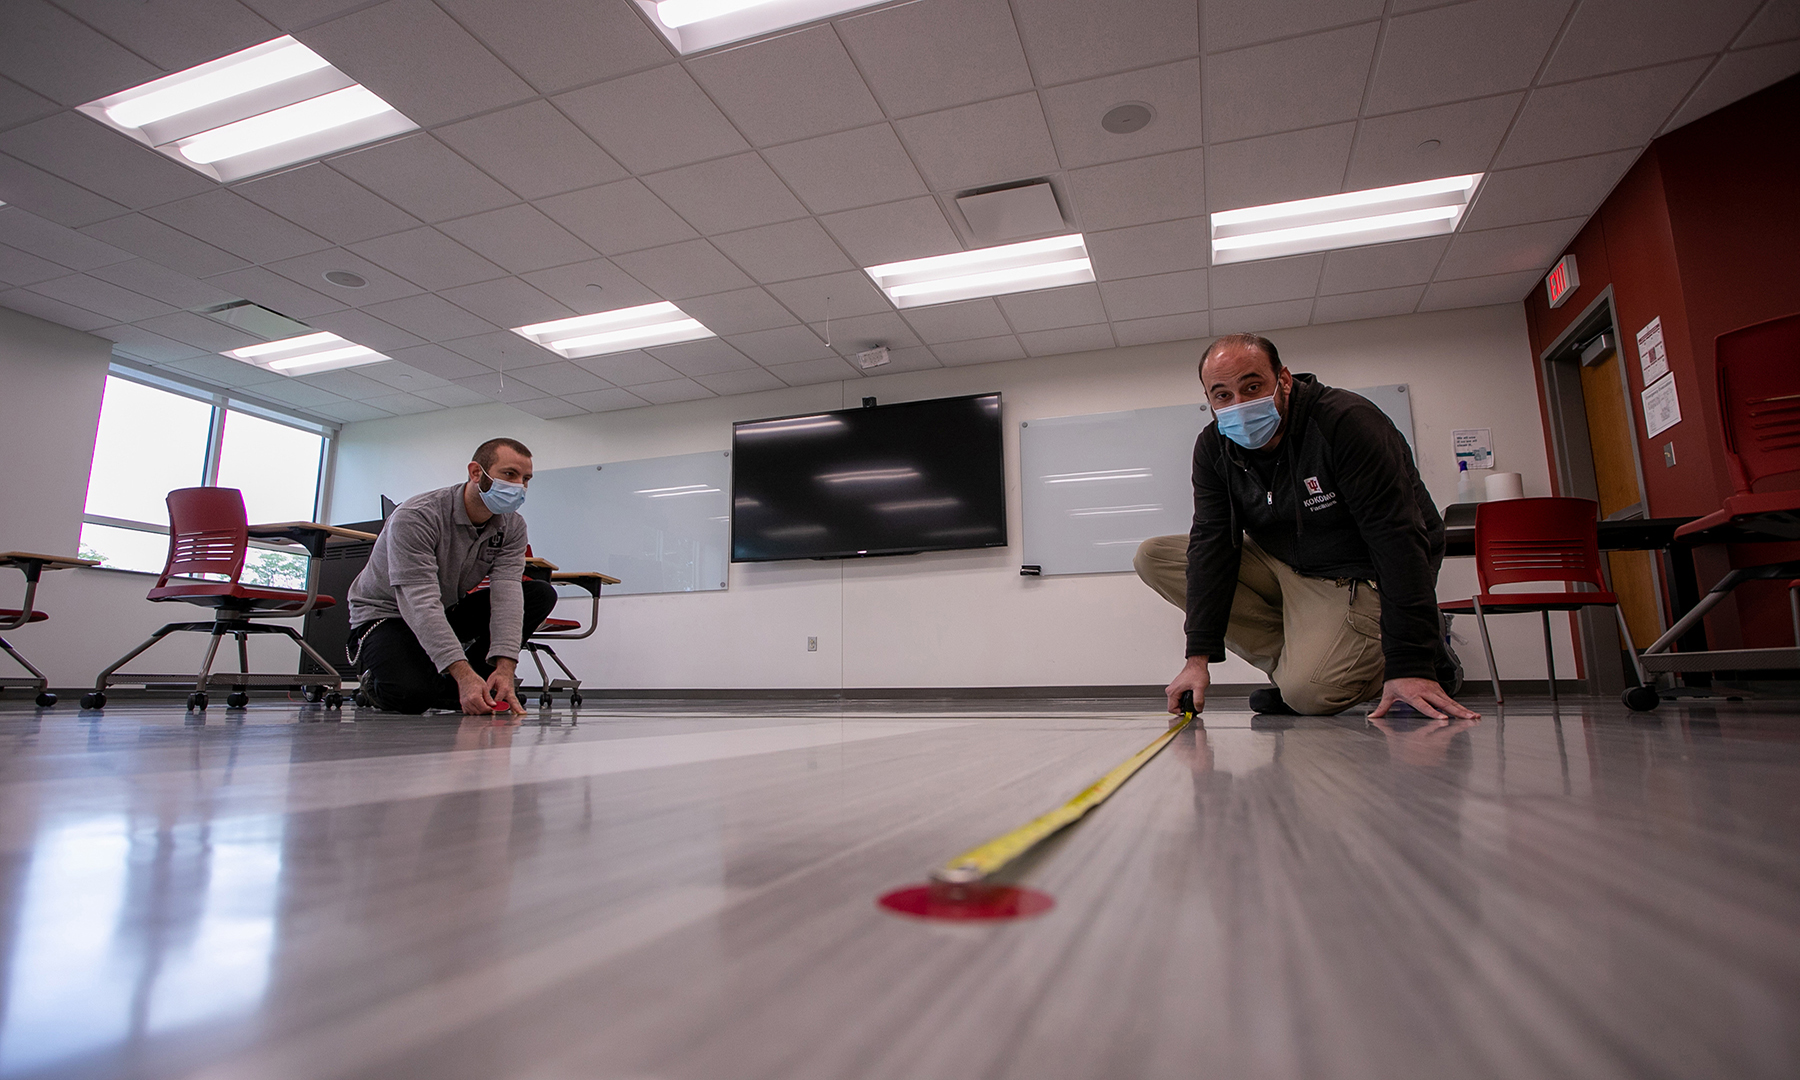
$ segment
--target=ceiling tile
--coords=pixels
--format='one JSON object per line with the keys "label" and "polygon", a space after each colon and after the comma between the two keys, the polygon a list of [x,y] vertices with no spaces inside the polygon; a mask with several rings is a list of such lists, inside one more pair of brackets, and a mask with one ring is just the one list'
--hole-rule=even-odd
{"label": "ceiling tile", "polygon": [[1214,310],[1211,314],[1211,334],[1218,335],[1249,332],[1263,334],[1279,329],[1302,326],[1309,322],[1314,301],[1310,299],[1303,299]]}
{"label": "ceiling tile", "polygon": [[1105,324],[1019,333],[1018,338],[1028,356],[1036,357],[1110,349],[1116,346],[1110,326]]}
{"label": "ceiling tile", "polygon": [[[1199,146],[1202,134],[1199,61],[1191,60],[1044,90],[1042,99],[1063,168],[1074,168]],[[1100,122],[1114,106],[1130,102],[1149,104],[1155,113],[1152,123],[1136,132],[1121,134],[1105,131]]]}
{"label": "ceiling tile", "polygon": [[932,351],[944,367],[962,366],[1026,358],[1026,353],[1018,338],[1009,335],[997,337],[932,346]]}
{"label": "ceiling tile", "polygon": [[92,276],[152,298],[176,308],[194,309],[226,303],[236,298],[213,286],[142,259],[134,259],[89,271]]}
{"label": "ceiling tile", "polygon": [[1744,48],[1800,38],[1800,3],[1795,0],[1772,0],[1767,3],[1733,43],[1733,48]]}
{"label": "ceiling tile", "polygon": [[837,29],[888,116],[906,116],[1030,90],[1033,80],[1006,0],[922,0],[838,21]]}
{"label": "ceiling tile", "polygon": [[1012,330],[996,302],[990,298],[909,309],[903,313],[904,318],[924,343],[930,345],[1012,334]]}
{"label": "ceiling tile", "polygon": [[673,64],[598,84],[556,97],[554,103],[632,173],[641,174],[746,150],[749,145],[680,65]]}
{"label": "ceiling tile", "polygon": [[752,153],[693,165],[645,177],[643,183],[705,236],[803,217],[806,210],[760,157]]}
{"label": "ceiling tile", "polygon": [[1206,267],[1211,238],[1206,218],[1190,218],[1180,220],[1085,234],[1086,244],[1097,278],[1108,280],[1143,276]]}
{"label": "ceiling tile", "polygon": [[[86,236],[197,278],[210,276],[248,265],[247,261],[140,214],[132,214],[84,227],[81,231]],[[4,231],[0,229],[0,240],[5,240]]]}
{"label": "ceiling tile", "polygon": [[515,70],[544,93],[553,93],[579,85],[666,63],[672,57],[667,47],[627,3],[568,3],[561,0],[440,0],[440,4]]}
{"label": "ceiling tile", "polygon": [[9,202],[46,218],[71,227],[80,227],[126,212],[127,208],[19,160],[0,154],[0,190]]}
{"label": "ceiling tile", "polygon": [[[349,341],[389,354],[395,350],[423,344],[423,339],[359,310],[347,309],[342,311],[313,316],[307,323],[318,329],[335,333]],[[370,365],[357,369],[372,376],[370,369],[385,365]],[[412,389],[411,384],[391,383],[401,389]]]}
{"label": "ceiling tile", "polygon": [[0,206],[0,242],[75,270],[85,270],[127,261],[132,254],[84,232],[78,232],[42,218],[19,207]]}
{"label": "ceiling tile", "polygon": [[768,291],[805,322],[823,324],[828,314],[832,320],[891,311],[892,307],[865,273],[854,271],[769,285]]}
{"label": "ceiling tile", "polygon": [[716,396],[714,392],[700,383],[690,379],[683,378],[669,381],[643,384],[632,387],[632,392],[653,404],[667,404]]}
{"label": "ceiling tile", "polygon": [[1671,65],[1533,90],[1494,164],[1498,169],[1642,146],[1658,131],[1707,66],[1707,60],[1692,60]]}
{"label": "ceiling tile", "polygon": [[1363,120],[1358,131],[1346,185],[1347,190],[1359,190],[1487,170],[1525,95],[1510,94]]}
{"label": "ceiling tile", "polygon": [[[830,327],[830,348],[841,356],[852,357],[857,353],[882,346],[894,349],[918,346],[921,342],[911,327],[892,311],[833,320]],[[815,334],[823,334],[827,331],[823,323],[815,322],[810,327]]]}
{"label": "ceiling tile", "polygon": [[896,374],[909,371],[927,370],[943,367],[931,350],[922,346],[890,350],[888,363],[867,373],[872,376]]}
{"label": "ceiling tile", "polygon": [[99,329],[94,333],[114,341],[117,346],[116,350],[149,362],[164,364],[205,355],[202,350],[132,325],[122,325]]}
{"label": "ceiling tile", "polygon": [[832,352],[812,330],[803,326],[792,326],[731,336],[728,340],[730,344],[759,364],[768,366],[808,359],[830,357]]}
{"label": "ceiling tile", "polygon": [[494,331],[496,327],[434,294],[422,294],[389,302],[371,305],[366,309],[369,314],[429,341],[443,341]]}
{"label": "ceiling tile", "polygon": [[[415,294],[420,291],[418,286],[347,250],[336,248],[330,248],[270,264],[269,268],[293,281],[320,292],[345,305],[361,308]],[[324,275],[337,270],[349,271],[365,279],[366,285],[356,289],[345,288],[328,281]]]}
{"label": "ceiling tile", "polygon": [[1502,304],[1516,304],[1534,289],[1543,276],[1540,270],[1448,281],[1438,281],[1429,286],[1418,306],[1418,311],[1429,311]]}
{"label": "ceiling tile", "polygon": [[1207,270],[1191,270],[1182,272],[1099,283],[1110,318],[1114,320],[1135,319],[1204,310],[1208,307]]}
{"label": "ceiling tile", "polygon": [[358,370],[339,369],[298,377],[301,382],[352,400],[360,400],[370,397],[383,395],[391,392],[391,388],[384,383],[368,378]]}
{"label": "ceiling tile", "polygon": [[607,412],[640,407],[649,403],[625,390],[616,388],[571,395],[567,400],[588,412],[593,413]]}
{"label": "ceiling tile", "polygon": [[539,100],[464,121],[435,131],[434,135],[525,199],[534,199],[625,178],[626,171],[548,102]]}
{"label": "ceiling tile", "polygon": [[1201,215],[1207,210],[1201,151],[1196,149],[1092,167],[1069,173],[1068,184],[1074,211],[1083,231],[1097,231]]}
{"label": "ceiling tile", "polygon": [[71,269],[13,247],[0,244],[0,281],[13,286],[20,286],[67,275]]}
{"label": "ceiling tile", "polygon": [[443,223],[439,227],[442,231],[508,270],[517,273],[590,260],[596,257],[596,252],[530,205],[521,204]]}
{"label": "ceiling tile", "polygon": [[764,150],[762,155],[811,211],[822,213],[891,201],[926,193],[926,185],[889,124],[881,124]]}
{"label": "ceiling tile", "polygon": [[348,244],[418,226],[418,220],[323,164],[316,163],[236,185],[233,190],[254,202],[335,243]]}
{"label": "ceiling tile", "polygon": [[[1365,24],[1220,54],[1209,58],[1206,77],[1208,139],[1214,142],[1236,140],[1357,118],[1369,76],[1379,32],[1378,23]],[[1305,78],[1267,79],[1268,72],[1306,72]]]}
{"label": "ceiling tile", "polygon": [[1263,261],[1249,262],[1214,268],[1211,273],[1210,286],[1211,306],[1217,309],[1312,297],[1316,291],[1325,259],[1324,254],[1310,254]]}
{"label": "ceiling tile", "polygon": [[700,377],[696,381],[722,397],[785,388],[786,384],[764,368],[757,367]]}
{"label": "ceiling tile", "polygon": [[215,385],[228,388],[249,387],[280,381],[285,377],[261,368],[217,355],[202,355],[165,363],[171,370],[192,376]]}
{"label": "ceiling tile", "polygon": [[1523,89],[1530,85],[1574,0],[1477,0],[1397,17],[1388,22],[1366,106],[1368,114],[1394,112]]}
{"label": "ceiling tile", "polygon": [[[577,313],[518,278],[503,278],[440,291],[439,296],[499,326],[508,328],[571,316]],[[523,343],[524,339],[514,335],[515,339]]]}
{"label": "ceiling tile", "polygon": [[394,414],[362,401],[343,401],[345,402],[313,406],[314,411],[326,418],[348,423],[387,418]]}
{"label": "ceiling tile", "polygon": [[558,355],[514,333],[504,331],[497,333],[447,342],[445,346],[497,372],[508,372],[564,362]]}
{"label": "ceiling tile", "polygon": [[505,374],[496,372],[455,381],[457,385],[481,395],[490,400],[512,403],[528,401],[546,397],[542,392],[514,377],[509,378]]}
{"label": "ceiling tile", "polygon": [[513,194],[427,134],[417,134],[331,159],[327,164],[422,220],[434,222],[509,205],[517,201]]}
{"label": "ceiling tile", "polygon": [[503,276],[506,271],[431,227],[422,227],[351,245],[351,250],[379,266],[428,290],[442,289]]}
{"label": "ceiling tile", "polygon": [[277,27],[288,30],[315,24],[352,8],[362,6],[367,0],[241,0],[244,4],[257,12]]}
{"label": "ceiling tile", "polygon": [[572,311],[584,314],[656,302],[661,298],[606,259],[595,259],[520,275],[532,286],[568,306]]}
{"label": "ceiling tile", "polygon": [[1086,0],[1017,0],[1014,7],[1026,52],[1039,85],[1053,85],[1181,58],[1198,53],[1197,4],[1192,0],[1133,0],[1130,19],[1121,19],[1119,8]]}
{"label": "ceiling tile", "polygon": [[[1662,130],[1667,132],[1735,102],[1800,71],[1800,42],[1789,42],[1731,53],[1721,57]],[[1796,3],[1793,10],[1800,11],[1800,3]]]}
{"label": "ceiling tile", "polygon": [[864,267],[963,250],[963,245],[948,223],[937,200],[929,195],[918,198],[827,215],[819,219],[855,261]]}
{"label": "ceiling tile", "polygon": [[1311,320],[1315,324],[1365,319],[1407,314],[1415,309],[1425,290],[1422,284],[1320,297],[1315,300]]}
{"label": "ceiling tile", "polygon": [[715,338],[647,350],[652,356],[686,376],[695,377],[752,367],[754,362],[724,340]]}
{"label": "ceiling tile", "polygon": [[682,374],[641,350],[583,358],[573,361],[580,367],[615,385],[627,387],[652,382],[665,381],[681,377]]}
{"label": "ceiling tile", "polygon": [[215,353],[259,343],[261,339],[200,315],[183,311],[142,321],[140,325],[151,332]]}
{"label": "ceiling tile", "polygon": [[854,269],[853,265],[836,243],[813,218],[797,220],[713,237],[713,243],[729,258],[758,282],[773,282]]}
{"label": "ceiling tile", "polygon": [[[389,360],[357,367],[358,372],[395,390],[413,393],[428,387],[450,385],[447,381],[416,367],[398,360]],[[360,343],[367,343],[355,338]]]}
{"label": "ceiling tile", "polygon": [[702,297],[691,298],[682,302],[681,309],[718,335],[744,333],[794,324],[794,317],[762,288],[750,288]]}
{"label": "ceiling tile", "polygon": [[1046,175],[1059,169],[1057,157],[1037,94],[1031,93],[945,110],[897,121],[896,127],[928,184],[935,190],[956,190]]}
{"label": "ceiling tile", "polygon": [[279,30],[234,0],[160,0],[156,5],[119,3],[108,0],[58,0],[60,6],[102,33],[167,71],[180,70],[227,55],[278,36]]}
{"label": "ceiling tile", "polygon": [[1475,232],[1463,232],[1455,236],[1436,274],[1437,280],[1453,279],[1537,270],[1549,267],[1584,223],[1584,219],[1574,218]]}
{"label": "ceiling tile", "polygon": [[1636,148],[1617,152],[1488,174],[1463,224],[1463,229],[1473,231],[1571,217],[1589,217],[1639,156]]}
{"label": "ceiling tile", "polygon": [[[398,350],[391,354],[395,360],[439,380],[452,380],[481,374],[490,371],[487,367],[437,344],[429,344]],[[429,386],[412,392],[429,397],[429,391],[436,387]]]}
{"label": "ceiling tile", "polygon": [[82,273],[38,283],[30,287],[34,292],[107,317],[110,322],[133,322],[174,311],[172,306],[97,278]]}
{"label": "ceiling tile", "polygon": [[1328,252],[1319,288],[1321,295],[1425,283],[1430,281],[1450,242],[1450,237],[1444,236]]}
{"label": "ceiling tile", "polygon": [[64,112],[0,133],[0,150],[40,169],[73,182],[101,196],[136,210],[217,188],[215,182],[76,112]]}
{"label": "ceiling tile", "polygon": [[638,180],[630,179],[541,200],[534,204],[548,216],[603,253],[611,255],[674,243],[696,237],[696,231]]}
{"label": "ceiling tile", "polygon": [[417,392],[417,396],[436,403],[446,408],[456,408],[485,403],[487,399],[482,395],[458,385],[451,384],[443,387],[431,388]]}
{"label": "ceiling tile", "polygon": [[566,401],[553,397],[547,397],[527,401],[510,403],[513,407],[542,419],[556,419],[581,415],[587,415],[589,411]]}
{"label": "ceiling tile", "polygon": [[821,25],[702,55],[688,61],[687,68],[716,103],[753,144],[767,146],[866,125],[882,119],[882,113],[832,27]]}
{"label": "ceiling tile", "polygon": [[712,294],[750,286],[755,284],[705,240],[694,240],[683,243],[621,255],[612,260],[623,270],[666,300],[679,301],[691,296]]}
{"label": "ceiling tile", "polygon": [[1107,317],[1097,284],[1085,284],[1055,289],[1011,294],[997,298],[999,305],[1015,331],[1039,331],[1106,322]]}
{"label": "ceiling tile", "polygon": [[1341,192],[1356,124],[1348,123],[1208,147],[1207,165],[1208,208],[1212,212]]}
{"label": "ceiling tile", "polygon": [[1175,315],[1113,322],[1112,331],[1119,347],[1125,347],[1171,341],[1206,339],[1209,335],[1210,320],[1207,312],[1194,312]]}
{"label": "ceiling tile", "polygon": [[394,415],[409,415],[440,410],[442,406],[420,397],[405,393],[391,393],[385,395],[368,398],[362,403]]}
{"label": "ceiling tile", "polygon": [[60,111],[60,107],[54,102],[25,88],[9,79],[0,78],[0,129],[10,128]]}
{"label": "ceiling tile", "polygon": [[255,263],[260,263],[297,256],[330,247],[328,242],[228,190],[215,189],[204,194],[153,208],[147,212],[151,217],[179,230]]}
{"label": "ceiling tile", "polygon": [[427,0],[391,0],[294,34],[303,42],[417,124],[432,126],[534,97],[534,91],[441,9]]}
{"label": "ceiling tile", "polygon": [[1381,17],[1385,7],[1385,0],[1264,0],[1250,5],[1236,0],[1202,0],[1207,52],[1219,51],[1301,34],[1308,34],[1334,27]]}
{"label": "ceiling tile", "polygon": [[861,377],[861,373],[844,359],[835,357],[825,358],[771,366],[768,370],[789,386],[798,386],[857,379]]}
{"label": "ceiling tile", "polygon": [[0,290],[0,306],[29,314],[77,330],[90,331],[113,324],[116,320],[26,289]]}
{"label": "ceiling tile", "polygon": [[346,306],[343,301],[322,294],[264,267],[252,266],[210,278],[211,282],[261,306],[293,319],[305,321],[319,314],[341,309]]}
{"label": "ceiling tile", "polygon": [[260,397],[301,409],[317,410],[323,407],[348,405],[345,400],[338,396],[289,378],[284,378],[256,384],[254,393]]}
{"label": "ceiling tile", "polygon": [[523,369],[516,376],[523,382],[552,395],[559,395],[607,388],[613,384],[570,362],[559,362]]}
{"label": "ceiling tile", "polygon": [[161,76],[164,72],[44,0],[9,0],[0,6],[0,68],[13,80],[64,105],[73,106]]}
{"label": "ceiling tile", "polygon": [[1709,0],[1704,4],[1662,3],[1649,13],[1643,0],[1583,0],[1559,41],[1541,78],[1545,82],[1561,82],[1714,53],[1724,50],[1762,0]]}

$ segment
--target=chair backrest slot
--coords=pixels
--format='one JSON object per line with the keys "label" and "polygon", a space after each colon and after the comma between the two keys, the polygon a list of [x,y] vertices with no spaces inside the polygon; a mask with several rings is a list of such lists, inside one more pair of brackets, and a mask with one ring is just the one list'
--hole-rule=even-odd
{"label": "chair backrest slot", "polygon": [[1716,340],[1718,394],[1724,423],[1727,461],[1737,495],[1750,493],[1761,478],[1800,471],[1800,313],[1722,334]]}
{"label": "chair backrest slot", "polygon": [[232,583],[239,581],[247,551],[247,519],[241,493],[238,489],[217,487],[173,489],[167,496],[170,518],[170,546],[165,566],[157,583],[158,588],[165,586],[171,576],[217,575]]}
{"label": "chair backrest slot", "polygon": [[1597,541],[1597,504],[1590,500],[1558,497],[1518,499],[1479,503],[1475,515],[1475,538],[1478,580],[1484,594],[1497,585],[1527,582],[1553,582],[1569,584],[1590,584],[1606,592]]}

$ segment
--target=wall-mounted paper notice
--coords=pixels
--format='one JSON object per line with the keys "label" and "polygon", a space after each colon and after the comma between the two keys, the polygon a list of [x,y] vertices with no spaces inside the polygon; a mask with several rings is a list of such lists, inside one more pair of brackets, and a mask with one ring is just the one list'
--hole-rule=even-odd
{"label": "wall-mounted paper notice", "polygon": [[[1659,316],[1637,332],[1636,338],[1644,386],[1649,387],[1660,380],[1669,373],[1666,349]],[[1673,391],[1671,387],[1670,394],[1673,401]]]}
{"label": "wall-mounted paper notice", "polygon": [[1681,418],[1678,396],[1672,375],[1665,375],[1661,380],[1643,390],[1641,395],[1647,435],[1652,438],[1680,422]]}
{"label": "wall-mounted paper notice", "polygon": [[1469,469],[1490,469],[1494,467],[1494,463],[1491,434],[1491,429],[1460,429],[1452,431],[1455,459],[1459,462],[1467,462]]}

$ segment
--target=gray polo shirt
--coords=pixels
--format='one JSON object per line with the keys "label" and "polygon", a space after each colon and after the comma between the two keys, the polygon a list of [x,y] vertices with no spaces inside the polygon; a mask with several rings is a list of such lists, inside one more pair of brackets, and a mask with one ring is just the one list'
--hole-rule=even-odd
{"label": "gray polo shirt", "polygon": [[352,584],[348,595],[350,621],[353,628],[383,618],[402,617],[440,672],[466,657],[444,613],[485,578],[490,580],[491,601],[489,658],[516,659],[521,646],[523,610],[522,578],[528,540],[524,519],[518,513],[496,514],[480,527],[472,524],[462,500],[463,483],[413,496],[395,509],[383,526],[366,566]]}

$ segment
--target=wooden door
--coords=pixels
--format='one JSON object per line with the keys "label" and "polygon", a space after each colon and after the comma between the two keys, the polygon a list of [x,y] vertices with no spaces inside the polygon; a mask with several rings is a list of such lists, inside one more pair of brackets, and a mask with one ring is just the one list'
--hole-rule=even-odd
{"label": "wooden door", "polygon": [[[1621,375],[1618,351],[1601,364],[1581,369],[1580,374],[1602,518],[1643,502],[1628,404]],[[1659,602],[1648,551],[1623,551],[1607,553],[1614,592],[1618,594],[1634,644],[1641,650],[1660,636]]]}

